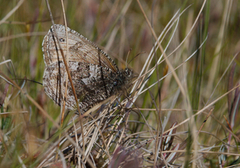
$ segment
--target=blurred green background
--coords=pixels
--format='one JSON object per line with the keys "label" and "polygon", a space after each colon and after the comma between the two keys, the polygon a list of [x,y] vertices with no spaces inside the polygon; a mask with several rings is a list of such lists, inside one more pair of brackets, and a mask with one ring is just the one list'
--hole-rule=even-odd
{"label": "blurred green background", "polygon": [[[229,75],[231,69],[227,70],[226,74],[222,77],[234,56],[240,51],[240,1],[215,0],[207,1],[201,14],[194,27],[190,30],[204,2],[197,0],[142,0],[140,1],[153,29],[158,36],[177,11],[183,12],[179,19],[177,27],[173,26],[163,39],[161,46],[165,47],[169,41],[171,36],[174,35],[166,51],[167,55],[174,51],[181,42],[180,46],[169,58],[172,66],[176,67],[182,64],[193,52],[197,51],[195,55],[176,71],[179,76],[180,80],[185,80],[185,86],[194,113],[219,97],[229,90],[229,81],[234,87],[239,81],[240,74],[239,55],[234,61],[236,65],[234,75]],[[137,2],[133,0],[101,0],[64,1],[68,27],[78,32],[98,45],[115,60],[120,68],[125,68],[125,61],[130,62],[130,66],[136,73],[140,72],[155,42],[150,29]],[[19,1],[15,0],[0,0],[0,62],[11,60],[13,68],[10,63],[0,65],[0,70],[21,86],[25,78],[41,83],[45,66],[42,55],[41,45],[44,36],[52,25],[46,1],[36,0]],[[6,88],[6,82],[0,78],[0,100],[12,95],[2,112],[27,111],[31,113],[27,119],[38,137],[47,137],[48,132],[45,128],[45,118],[41,116],[36,107],[22,94],[16,94],[17,90],[9,86],[8,93],[4,96]],[[171,106],[179,86],[171,75],[170,75],[160,82],[161,90],[161,102],[159,98],[159,85],[155,86],[149,90],[153,95],[158,106],[160,101],[162,109],[185,109],[180,95],[173,107]],[[32,82],[28,80],[22,88],[54,118],[58,117],[60,109],[46,96],[42,85]],[[228,116],[230,112],[228,102],[230,98],[226,96],[214,104],[213,115],[225,125],[227,125],[223,115]],[[49,1],[55,24],[63,24],[63,14],[61,1]],[[210,117],[203,129],[217,135],[221,139],[226,136],[218,122]],[[137,100],[135,106],[142,108],[154,108],[149,92],[145,91]],[[149,86],[166,74],[167,66],[163,61],[149,80],[146,86]],[[187,116],[183,110],[179,112],[172,112],[168,125],[169,126],[176,121],[181,123]],[[198,129],[207,115],[202,115],[195,118]],[[10,127],[15,121],[11,120],[6,124],[5,118],[1,124],[2,128]],[[158,49],[151,64],[153,68],[161,53]],[[207,135],[201,135],[200,139],[209,143],[216,143],[213,139],[209,140]],[[150,121],[154,119],[155,114],[148,111],[144,113]],[[234,125],[233,132],[239,134],[239,125]],[[236,123],[239,119],[239,114],[236,114]],[[17,11],[10,12],[18,5]],[[179,129],[186,130],[187,125]],[[52,124],[47,122],[48,129]],[[130,57],[126,57],[130,50]],[[162,117],[168,114],[163,112]]]}

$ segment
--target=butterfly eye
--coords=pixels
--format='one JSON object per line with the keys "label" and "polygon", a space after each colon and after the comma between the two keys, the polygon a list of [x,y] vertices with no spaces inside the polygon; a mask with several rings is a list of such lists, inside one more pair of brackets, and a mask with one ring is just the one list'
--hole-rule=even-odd
{"label": "butterfly eye", "polygon": [[133,76],[132,75],[132,71],[130,69],[126,68],[125,71],[126,75],[129,77]]}
{"label": "butterfly eye", "polygon": [[61,42],[65,42],[65,39],[61,38],[58,40]]}

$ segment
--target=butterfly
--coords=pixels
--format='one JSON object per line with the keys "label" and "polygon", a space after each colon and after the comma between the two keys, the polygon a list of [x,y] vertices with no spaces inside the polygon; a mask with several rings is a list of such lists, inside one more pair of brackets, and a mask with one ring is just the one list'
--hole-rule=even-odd
{"label": "butterfly", "polygon": [[43,78],[44,91],[56,104],[61,105],[65,91],[65,85],[68,81],[66,103],[65,107],[69,110],[76,110],[77,108],[75,99],[69,80],[66,82],[66,70],[60,50],[62,49],[64,55],[68,54],[68,66],[73,84],[75,88],[79,106],[82,111],[85,112],[95,105],[105,100],[114,95],[120,95],[122,92],[130,87],[133,76],[133,71],[128,68],[120,70],[110,57],[92,42],[75,31],[67,27],[68,37],[68,52],[67,54],[66,30],[64,25],[55,24],[50,29],[44,38],[42,44],[42,48],[45,67]]}

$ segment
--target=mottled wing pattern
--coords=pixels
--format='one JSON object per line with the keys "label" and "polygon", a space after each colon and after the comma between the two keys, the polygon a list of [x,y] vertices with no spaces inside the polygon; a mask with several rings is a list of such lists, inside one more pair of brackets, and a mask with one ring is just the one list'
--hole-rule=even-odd
{"label": "mottled wing pattern", "polygon": [[[109,75],[110,71],[106,68],[99,68],[101,67],[96,65],[78,62],[69,62],[69,69],[76,92],[79,103],[80,108],[85,111],[92,107],[93,105],[98,103],[104,100],[108,97],[105,93],[103,80],[101,80],[101,70],[105,75]],[[58,105],[61,105],[62,95],[65,91],[66,75],[63,61],[60,64],[56,62],[47,67],[44,73],[43,82],[44,87],[46,92],[48,96],[54,100]],[[71,110],[76,109],[76,104],[72,89],[68,80],[68,91],[66,103],[66,107]],[[106,78],[106,82],[113,82]],[[108,96],[112,93],[108,92]],[[59,69],[55,68],[59,66]],[[109,91],[111,90],[113,89],[109,89]],[[60,68],[60,73],[59,71]]]}
{"label": "mottled wing pattern", "polygon": [[[128,86],[129,82],[132,78],[132,71],[128,69],[122,70],[119,71],[116,65],[109,56],[102,51],[97,46],[75,31],[67,27],[68,35],[68,44],[69,50],[68,54],[69,64],[68,66],[76,92],[80,109],[84,112],[86,111],[96,104],[115,94],[115,95]],[[55,25],[50,28],[48,34],[44,38],[42,46],[44,61],[46,66],[43,78],[43,84],[46,94],[59,105],[61,105],[62,99],[65,92],[65,85],[68,81],[66,105],[66,109],[75,110],[76,108],[76,104],[72,89],[69,81],[66,80],[66,71],[61,54],[60,47],[66,56],[67,47],[66,43],[65,26],[61,25]],[[54,34],[58,35],[56,38]]]}
{"label": "mottled wing pattern", "polygon": [[[68,36],[68,40],[69,54],[68,52],[69,61],[78,62],[83,62],[98,65],[109,68],[113,71],[117,72],[118,68],[111,58],[94,44],[86,38],[75,31],[70,29],[71,28],[67,28]],[[54,27],[52,26],[49,31],[47,35],[45,36],[42,44],[43,48],[44,58],[45,63],[47,66],[52,63],[57,62],[62,60],[62,57],[60,52],[60,48],[57,41],[58,40],[60,44],[63,51],[64,55],[66,55],[67,48],[66,41],[65,27],[66,26],[62,25],[55,24]],[[54,30],[56,30],[56,33],[57,37],[54,36]]]}

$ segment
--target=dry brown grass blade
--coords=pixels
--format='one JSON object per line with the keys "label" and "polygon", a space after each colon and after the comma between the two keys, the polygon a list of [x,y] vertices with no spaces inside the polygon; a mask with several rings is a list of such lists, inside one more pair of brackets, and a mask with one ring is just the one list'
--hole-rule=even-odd
{"label": "dry brown grass blade", "polygon": [[[65,106],[67,98],[67,92],[68,82],[66,82],[65,89],[65,91],[63,99],[63,105],[60,107],[62,107],[61,116],[61,126],[63,123],[64,118]],[[66,60],[67,66],[65,67],[68,67],[69,63],[68,65],[69,60],[68,57],[69,59],[68,54],[69,50],[68,45],[68,32],[66,31],[66,48],[67,48],[65,58],[66,56]],[[61,0],[61,2],[62,10],[64,19],[65,31],[66,29],[67,31],[67,23],[66,18],[65,9],[64,5],[63,0]],[[66,75],[66,77],[65,81],[68,81],[68,75]],[[76,103],[77,104],[78,104],[77,100]]]}
{"label": "dry brown grass blade", "polygon": [[212,111],[215,109],[213,108],[211,109],[210,110],[210,111],[207,116],[205,120],[204,119],[203,123],[200,128],[198,132],[198,136],[199,134],[202,129],[204,125],[207,121],[207,120],[209,117],[210,115],[211,117]]}
{"label": "dry brown grass blade", "polygon": [[4,116],[13,115],[19,114],[30,113],[27,111],[19,111],[17,112],[6,112],[0,113],[0,115]]}

